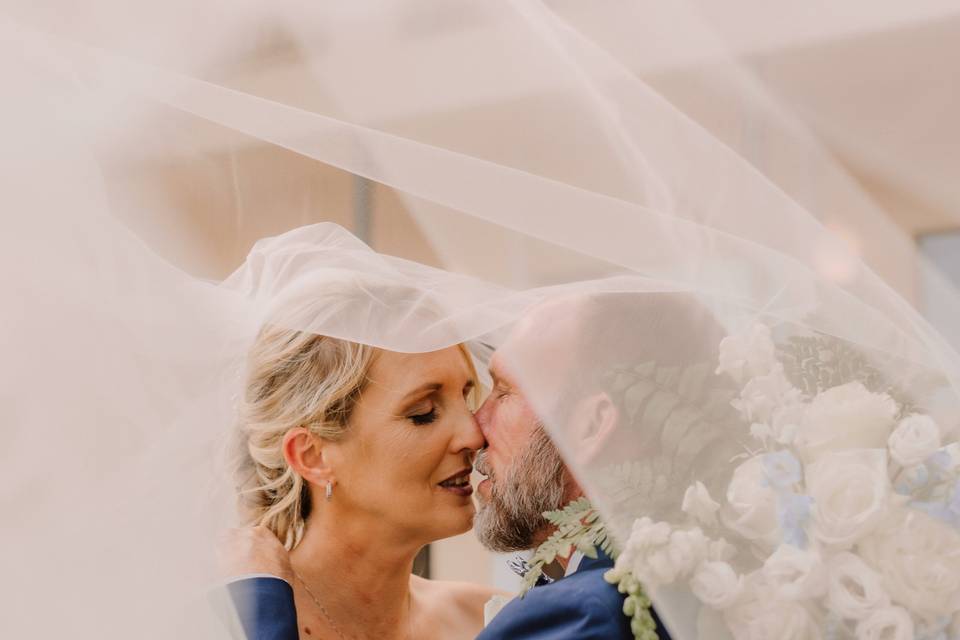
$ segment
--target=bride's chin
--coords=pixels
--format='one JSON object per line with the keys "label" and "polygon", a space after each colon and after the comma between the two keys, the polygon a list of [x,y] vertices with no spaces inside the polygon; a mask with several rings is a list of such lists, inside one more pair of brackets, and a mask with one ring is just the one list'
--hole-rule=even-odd
{"label": "bride's chin", "polygon": [[466,504],[449,509],[450,519],[443,518],[449,524],[449,528],[442,534],[441,539],[465,533],[472,528],[476,510],[472,500]]}

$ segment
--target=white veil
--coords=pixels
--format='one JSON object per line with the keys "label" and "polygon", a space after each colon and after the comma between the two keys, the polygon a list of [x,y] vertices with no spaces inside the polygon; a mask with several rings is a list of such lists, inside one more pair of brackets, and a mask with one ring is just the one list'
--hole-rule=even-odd
{"label": "white veil", "polygon": [[[857,382],[898,404],[887,425],[920,410],[937,423],[938,449],[953,460],[915,503],[955,500],[960,372],[955,324],[932,327],[917,310],[916,280],[924,273],[940,303],[960,317],[957,291],[926,263],[893,220],[925,215],[932,229],[959,209],[950,150],[960,138],[952,57],[960,22],[951,2],[788,6],[741,0],[720,10],[709,3],[595,2],[222,3],[8,2],[0,10],[4,75],[2,247],[3,351],[4,566],[8,609],[0,628],[8,637],[220,637],[227,631],[207,603],[214,533],[232,521],[232,487],[217,459],[230,430],[244,351],[261,322],[283,311],[290,326],[402,351],[425,351],[464,341],[500,346],[524,318],[558,299],[572,318],[614,303],[614,316],[649,318],[649,324],[585,325],[562,368],[536,350],[514,350],[511,361],[551,432],[625,549],[639,517],[691,527],[682,505],[688,486],[699,482],[725,510],[739,455],[791,449],[772,432],[773,409],[814,406],[819,392]],[[680,380],[649,364],[667,359],[679,372],[724,356],[727,373],[708,378],[720,388],[688,399],[701,411],[729,393],[706,435],[684,441],[689,449],[720,441],[708,463],[689,450],[656,500],[630,491],[630,482],[653,486],[658,464],[678,457],[676,434],[649,448],[629,448],[678,416],[626,408],[633,384],[606,378],[588,354],[619,339],[625,366],[679,393]],[[896,548],[895,522],[926,522],[927,511],[882,523],[841,549],[916,587],[914,591],[884,587],[890,606],[900,606],[927,632],[950,617],[948,597],[937,610],[917,606],[917,594],[956,579],[956,522],[914,535],[946,553],[916,561],[927,573],[904,575],[876,549]],[[689,585],[678,579],[652,595],[675,637],[718,637],[768,614],[755,608],[698,622]],[[567,414],[602,380],[624,418],[612,439],[585,460]],[[323,220],[346,221],[351,184],[375,185],[378,254],[336,225],[302,226]],[[788,604],[802,634],[852,633],[856,624],[811,599]],[[752,377],[770,376],[779,363],[790,386],[776,389],[796,402],[749,413],[766,396],[743,390]],[[739,577],[759,569],[773,549],[729,534]],[[828,351],[861,364],[804,386],[803,372]],[[664,331],[670,317],[702,338],[692,348],[682,331]],[[342,307],[315,304],[342,289],[351,293]],[[611,466],[626,466],[629,483],[609,484]],[[569,405],[554,404],[557,385],[569,390]],[[894,69],[908,96],[879,70]],[[632,472],[625,451],[648,469]],[[413,233],[416,251],[395,239]]]}

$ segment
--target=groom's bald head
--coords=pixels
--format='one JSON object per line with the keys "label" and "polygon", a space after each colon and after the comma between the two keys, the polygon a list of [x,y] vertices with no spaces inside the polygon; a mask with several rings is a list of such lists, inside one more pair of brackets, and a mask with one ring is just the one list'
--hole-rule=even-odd
{"label": "groom's bald head", "polygon": [[716,362],[714,353],[722,335],[711,314],[690,295],[679,293],[601,293],[560,298],[537,306],[519,322],[490,362],[494,388],[476,416],[488,443],[478,460],[478,469],[489,476],[490,482],[482,483],[478,495],[480,506],[474,527],[482,542],[497,551],[534,547],[550,529],[542,511],[556,510],[583,493],[543,425],[548,424],[578,468],[643,455],[642,450],[658,438],[656,426],[641,419],[639,426],[625,409],[617,371],[632,371],[648,362],[668,366],[706,360]]}

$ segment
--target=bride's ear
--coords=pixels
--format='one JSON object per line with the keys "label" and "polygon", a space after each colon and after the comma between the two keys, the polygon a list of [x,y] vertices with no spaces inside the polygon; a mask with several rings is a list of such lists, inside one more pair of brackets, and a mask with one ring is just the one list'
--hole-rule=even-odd
{"label": "bride's ear", "polygon": [[282,444],[282,452],[287,463],[296,473],[309,482],[318,485],[324,485],[333,480],[333,471],[324,456],[324,442],[302,427],[297,427],[288,431],[284,436]]}

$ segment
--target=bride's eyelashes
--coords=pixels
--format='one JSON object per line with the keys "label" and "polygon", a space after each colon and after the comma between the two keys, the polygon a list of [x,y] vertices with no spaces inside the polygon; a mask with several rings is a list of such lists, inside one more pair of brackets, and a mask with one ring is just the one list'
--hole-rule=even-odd
{"label": "bride's eyelashes", "polygon": [[427,412],[408,416],[408,419],[412,421],[415,425],[420,426],[426,425],[434,422],[437,418],[437,411],[435,406]]}

